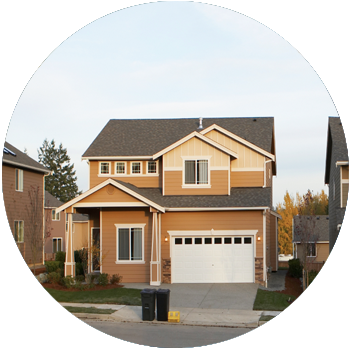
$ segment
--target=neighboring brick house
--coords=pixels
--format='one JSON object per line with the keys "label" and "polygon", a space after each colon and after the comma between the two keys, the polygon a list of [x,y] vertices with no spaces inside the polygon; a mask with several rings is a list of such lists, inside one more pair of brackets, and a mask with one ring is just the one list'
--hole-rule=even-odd
{"label": "neighboring brick house", "polygon": [[329,190],[329,253],[333,248],[339,233],[339,231],[343,221],[346,207],[349,187],[349,162],[348,151],[343,127],[339,117],[329,117],[327,143],[325,178],[325,184],[328,184]]}
{"label": "neighboring brick house", "polygon": [[293,254],[294,258],[300,258],[304,256],[305,248],[308,248],[305,254],[308,262],[324,263],[327,259],[329,255],[329,215],[307,216],[298,216],[293,216]]}
{"label": "neighboring brick house", "polygon": [[[28,211],[30,204],[29,191],[33,188],[38,190],[38,213],[41,217],[42,221],[42,233],[44,237],[44,210],[43,206],[44,194],[44,177],[50,173],[49,170],[7,142],[5,142],[4,146],[2,163],[3,191],[4,203],[9,224],[17,245],[26,263],[31,268],[34,262],[31,247],[29,240],[30,236],[31,226],[30,220],[28,216]],[[43,264],[44,258],[44,247],[42,243],[40,247],[41,250],[40,255],[35,262],[36,265]]]}
{"label": "neighboring brick house", "polygon": [[[45,242],[45,250],[46,260],[55,258],[54,254],[59,251],[66,251],[65,234],[66,236],[66,222],[65,217],[62,212],[56,212],[57,208],[61,206],[63,203],[45,190],[45,231],[48,235]],[[81,214],[73,214],[73,229],[74,245],[77,250],[87,246],[88,238],[88,217]]]}
{"label": "neighboring brick house", "polygon": [[75,265],[73,252],[76,248],[72,242],[73,213],[84,213],[89,215],[89,231],[99,242],[105,258],[99,271],[110,274],[120,273],[124,282],[149,282],[152,286],[163,283],[249,282],[267,285],[268,271],[276,271],[278,267],[278,214],[272,210],[272,195],[273,177],[276,173],[274,122],[273,117],[259,118],[229,118],[110,120],[83,155],[89,166],[89,190],[57,209],[66,213],[68,231],[65,275],[75,275]]}

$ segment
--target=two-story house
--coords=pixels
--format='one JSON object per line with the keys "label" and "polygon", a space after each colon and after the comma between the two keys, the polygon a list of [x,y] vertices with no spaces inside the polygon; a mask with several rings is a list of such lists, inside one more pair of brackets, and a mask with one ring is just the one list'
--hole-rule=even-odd
{"label": "two-story house", "polygon": [[74,275],[74,266],[72,236],[72,214],[77,213],[89,214],[90,245],[92,240],[99,242],[103,258],[101,272],[111,274],[119,273],[125,282],[148,282],[152,285],[167,283],[246,282],[266,284],[268,272],[278,269],[277,213],[272,210],[272,187],[276,169],[274,122],[272,117],[257,118],[227,118],[110,120],[82,156],[89,164],[89,190],[57,209],[66,213],[68,230],[66,268],[66,275]]}
{"label": "two-story house", "polygon": [[[35,264],[39,265],[44,263],[44,177],[50,173],[49,170],[7,142],[5,142],[3,151],[2,170],[3,181],[2,186],[4,202],[8,220],[10,227],[17,245],[25,261],[30,268],[34,265],[33,244],[37,245],[36,259]],[[35,219],[40,219],[40,237],[33,236],[33,215],[35,215]],[[30,194],[36,192],[36,196],[35,209],[32,208]]]}
{"label": "two-story house", "polygon": [[348,151],[343,127],[339,117],[329,117],[328,127],[325,174],[325,184],[328,184],[329,190],[329,252],[331,252],[338,236],[343,221],[347,202],[349,187],[349,162]]}

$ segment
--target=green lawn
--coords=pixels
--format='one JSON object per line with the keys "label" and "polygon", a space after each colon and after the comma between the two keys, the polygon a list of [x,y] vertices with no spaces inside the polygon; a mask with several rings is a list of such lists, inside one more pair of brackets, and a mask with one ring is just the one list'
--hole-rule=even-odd
{"label": "green lawn", "polygon": [[288,299],[294,300],[297,298],[296,297],[275,292],[271,291],[264,290],[258,289],[258,290],[254,304],[253,310],[265,310],[278,311],[282,311],[287,308],[290,304],[288,303]]}
{"label": "green lawn", "polygon": [[135,305],[140,306],[141,304],[141,294],[139,289],[117,288],[105,290],[98,290],[84,291],[70,292],[51,289],[47,288],[46,290],[56,301],[61,302],[84,303],[109,304]]}
{"label": "green lawn", "polygon": [[111,314],[115,312],[117,310],[109,309],[100,309],[93,307],[81,307],[65,306],[64,308],[70,312],[73,313],[81,313],[100,314]]}

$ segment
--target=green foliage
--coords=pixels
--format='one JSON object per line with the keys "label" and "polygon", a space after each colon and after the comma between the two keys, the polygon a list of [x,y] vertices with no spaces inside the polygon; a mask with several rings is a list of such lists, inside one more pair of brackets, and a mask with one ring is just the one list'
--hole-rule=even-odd
{"label": "green foliage", "polygon": [[56,261],[45,261],[45,265],[47,273],[56,272],[58,268],[59,269],[60,269],[61,263],[62,262]]}
{"label": "green foliage", "polygon": [[56,285],[60,284],[62,279],[62,277],[60,273],[55,272],[51,272],[47,275],[49,283]]}
{"label": "green foliage", "polygon": [[57,253],[56,251],[55,261],[63,262],[64,263],[65,261],[66,253],[62,251],[58,251]]}
{"label": "green foliage", "polygon": [[85,276],[83,275],[76,275],[75,278],[77,282],[84,282],[85,280]]}
{"label": "green foliage", "polygon": [[67,276],[62,278],[61,281],[62,285],[63,285],[67,288],[72,288],[75,284],[75,279],[70,275]]}
{"label": "green foliage", "polygon": [[50,142],[46,139],[45,139],[42,146],[38,152],[39,162],[52,171],[52,175],[47,176],[45,179],[45,189],[55,197],[61,201],[66,202],[74,198],[82,192],[78,192],[78,187],[76,183],[77,179],[75,175],[74,165],[70,163],[70,158],[67,153],[67,149],[62,147],[62,142],[57,148],[54,139]]}
{"label": "green foliage", "polygon": [[253,310],[259,310],[282,311],[287,308],[290,304],[287,300],[295,301],[296,297],[276,292],[258,289],[256,297],[253,308]]}
{"label": "green foliage", "polygon": [[105,286],[109,284],[109,275],[107,273],[103,273],[98,276],[98,284],[104,286]]}
{"label": "green foliage", "polygon": [[84,271],[82,263],[78,262],[76,262],[75,269],[76,267],[76,271],[75,271],[77,276],[84,276]]}
{"label": "green foliage", "polygon": [[[9,306],[5,304],[1,304],[2,316],[9,310],[12,312],[20,311],[29,316],[34,314],[40,316],[33,326],[25,329],[20,328],[10,329],[2,328],[6,331],[1,335],[3,342],[12,338],[17,338],[23,341],[26,346],[34,346],[38,349],[42,343],[48,349],[52,349],[52,345],[59,348],[78,348],[105,349],[109,348],[126,349],[141,349],[142,347],[136,344],[124,342],[119,339],[109,336],[79,321],[73,316],[68,315],[64,310],[61,310],[60,304],[56,303],[45,297],[44,289],[39,283],[35,282],[28,292],[22,289],[22,283],[19,281],[17,286],[14,281],[8,278],[12,291],[19,292],[25,295],[18,298],[18,303],[13,301],[14,306]],[[315,317],[314,313],[316,308],[319,311],[326,307],[316,298],[312,297],[306,300],[302,298],[298,298],[295,303],[285,310],[278,316],[258,328],[240,337],[229,340],[227,344],[237,349],[249,349],[248,345],[253,342],[242,342],[241,339],[245,337],[252,339],[256,339],[270,345],[274,348],[280,348],[284,344],[277,344],[272,341],[277,335],[270,335],[266,330],[272,326],[279,332],[290,333],[296,332],[309,336],[311,331],[308,327],[313,323]],[[28,306],[21,308],[19,304],[22,298],[30,298],[33,302],[33,306]],[[223,344],[214,344],[204,348],[219,349],[223,349]],[[39,329],[42,333],[45,329],[53,331],[53,335],[36,333]],[[69,335],[61,333],[63,329],[69,331]],[[30,335],[34,335],[35,339],[28,339]],[[46,325],[41,325],[43,320]]]}
{"label": "green foliage", "polygon": [[292,259],[288,261],[289,267],[289,272],[290,276],[297,278],[301,278],[302,277],[302,273],[303,267],[299,259],[298,258],[296,259]]}
{"label": "green foliage", "polygon": [[75,250],[74,253],[74,259],[76,263],[82,263],[81,252],[80,250]]}
{"label": "green foliage", "polygon": [[93,287],[95,285],[95,281],[98,279],[98,275],[97,274],[93,274],[91,273],[87,275],[86,278],[86,282],[91,286],[89,287]]}
{"label": "green foliage", "polygon": [[314,279],[315,279],[318,274],[318,272],[314,270],[311,270],[309,273],[309,285],[311,284]]}
{"label": "green foliage", "polygon": [[113,274],[110,279],[110,283],[114,285],[117,284],[119,284],[122,280],[123,277],[118,274]]}

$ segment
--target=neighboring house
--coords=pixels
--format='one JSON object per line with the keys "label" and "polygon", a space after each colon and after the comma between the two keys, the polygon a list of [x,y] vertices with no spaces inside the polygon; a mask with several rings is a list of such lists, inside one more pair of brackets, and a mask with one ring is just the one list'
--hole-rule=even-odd
{"label": "neighboring house", "polygon": [[[54,254],[59,251],[66,251],[65,237],[66,233],[66,222],[65,217],[62,212],[56,212],[57,208],[61,206],[63,203],[45,190],[45,233],[48,235],[45,242],[45,252],[47,259],[54,258]],[[73,230],[74,245],[77,250],[88,246],[88,217],[81,214],[73,214]]]}
{"label": "neighboring house", "polygon": [[[44,194],[44,177],[50,173],[49,170],[7,142],[5,142],[4,146],[2,163],[3,189],[3,194],[5,207],[10,227],[17,245],[26,263],[31,267],[34,263],[30,241],[32,228],[32,224],[28,214],[31,213],[29,193],[32,188],[38,190],[37,214],[42,221],[42,236],[44,236],[44,210],[43,206]],[[44,258],[44,246],[41,242],[39,256],[35,262],[36,265],[43,264]]]}
{"label": "neighboring house", "polygon": [[329,253],[333,248],[339,233],[339,231],[343,221],[347,202],[349,186],[349,162],[348,151],[344,131],[339,117],[329,117],[327,143],[327,149],[325,175],[325,184],[328,184],[329,190]]}
{"label": "neighboring house", "polygon": [[324,263],[327,259],[329,255],[329,215],[307,216],[293,216],[293,252],[294,258],[307,259],[306,262],[319,262]]}
{"label": "neighboring house", "polygon": [[260,118],[230,118],[110,120],[83,155],[89,166],[89,190],[58,208],[67,214],[68,237],[65,270],[66,275],[75,275],[75,265],[73,253],[75,249],[71,239],[73,227],[72,213],[88,214],[89,235],[99,242],[103,259],[100,272],[111,274],[119,273],[125,282],[149,282],[152,286],[162,283],[248,282],[266,284],[269,271],[278,270],[277,213],[272,210],[272,180],[276,172],[274,121],[272,117]]}

